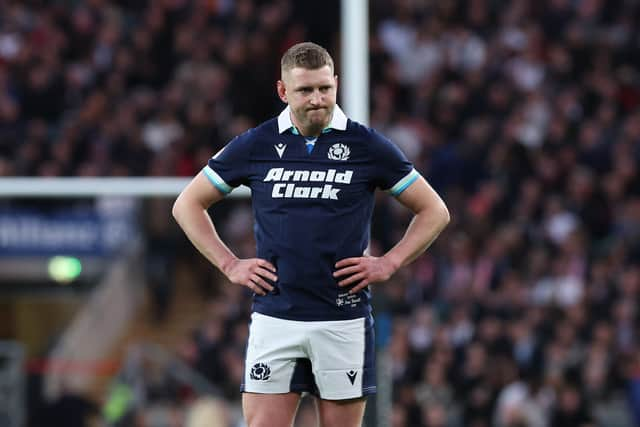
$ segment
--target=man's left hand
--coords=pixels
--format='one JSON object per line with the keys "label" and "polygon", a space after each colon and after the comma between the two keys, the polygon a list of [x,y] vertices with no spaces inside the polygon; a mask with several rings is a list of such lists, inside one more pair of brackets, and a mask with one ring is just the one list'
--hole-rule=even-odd
{"label": "man's left hand", "polygon": [[385,257],[379,257],[366,256],[362,257],[355,257],[342,259],[335,264],[336,270],[332,275],[337,278],[348,276],[338,282],[339,287],[343,287],[355,284],[358,284],[349,291],[350,294],[354,294],[361,290],[370,284],[388,280],[397,269],[389,259]]}

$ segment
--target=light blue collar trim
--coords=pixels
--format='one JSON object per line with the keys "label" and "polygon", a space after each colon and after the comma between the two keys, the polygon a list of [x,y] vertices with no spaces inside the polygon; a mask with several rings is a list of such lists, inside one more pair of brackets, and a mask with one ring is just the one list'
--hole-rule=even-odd
{"label": "light blue collar trim", "polygon": [[[338,105],[336,104],[334,108],[333,115],[329,124],[323,131],[324,134],[332,129],[344,131],[347,126],[347,117]],[[278,128],[280,134],[292,128],[293,128],[292,132],[295,134],[299,134],[299,133],[291,121],[290,112],[290,108],[288,105],[280,114],[278,117]]]}
{"label": "light blue collar trim", "polygon": [[[300,135],[300,133],[298,129],[294,126],[290,127],[292,134],[296,135]],[[323,134],[328,133],[332,131],[332,128],[328,127],[322,130],[322,132]],[[310,139],[310,138],[314,140],[318,138],[316,137],[306,137],[305,135],[305,139]]]}

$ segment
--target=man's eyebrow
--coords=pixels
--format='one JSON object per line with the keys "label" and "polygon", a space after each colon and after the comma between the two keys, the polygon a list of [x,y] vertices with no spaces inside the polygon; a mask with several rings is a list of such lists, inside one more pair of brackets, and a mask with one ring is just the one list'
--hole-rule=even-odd
{"label": "man's eyebrow", "polygon": [[303,85],[295,87],[294,86],[294,90],[299,90],[312,89],[315,87],[317,87],[321,89],[324,88],[329,88],[334,86],[332,84],[324,83],[326,84],[321,84],[316,86],[312,85]]}

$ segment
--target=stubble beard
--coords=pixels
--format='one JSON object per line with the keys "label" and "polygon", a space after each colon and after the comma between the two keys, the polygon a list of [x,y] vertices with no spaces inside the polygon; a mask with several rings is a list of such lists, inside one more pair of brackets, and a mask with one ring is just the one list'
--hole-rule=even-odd
{"label": "stubble beard", "polygon": [[[315,110],[306,110],[302,113],[302,117],[297,118],[305,127],[307,131],[313,134],[318,134],[329,125],[329,120],[330,122],[332,112],[329,107],[324,107],[321,109]],[[321,113],[322,113],[322,118],[315,118]]]}

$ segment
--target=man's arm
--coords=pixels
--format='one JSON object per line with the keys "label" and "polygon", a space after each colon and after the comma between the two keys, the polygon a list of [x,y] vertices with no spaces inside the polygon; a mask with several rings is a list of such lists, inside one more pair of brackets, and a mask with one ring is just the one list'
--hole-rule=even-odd
{"label": "man's arm", "polygon": [[207,211],[210,206],[224,198],[224,194],[212,185],[201,170],[180,194],[173,205],[172,214],[193,245],[233,283],[239,284],[248,287],[260,295],[264,295],[274,288],[263,279],[277,280],[274,266],[266,260],[256,258],[248,259],[239,259],[221,240]]}
{"label": "man's arm", "polygon": [[427,249],[448,223],[450,218],[449,213],[443,201],[422,176],[420,177],[397,197],[398,201],[415,214],[403,237],[394,247],[381,257],[358,257],[348,258],[338,261],[335,266],[334,278],[349,276],[338,283],[342,287],[357,284],[349,293],[355,293],[370,284],[387,280],[401,267],[407,265]]}

